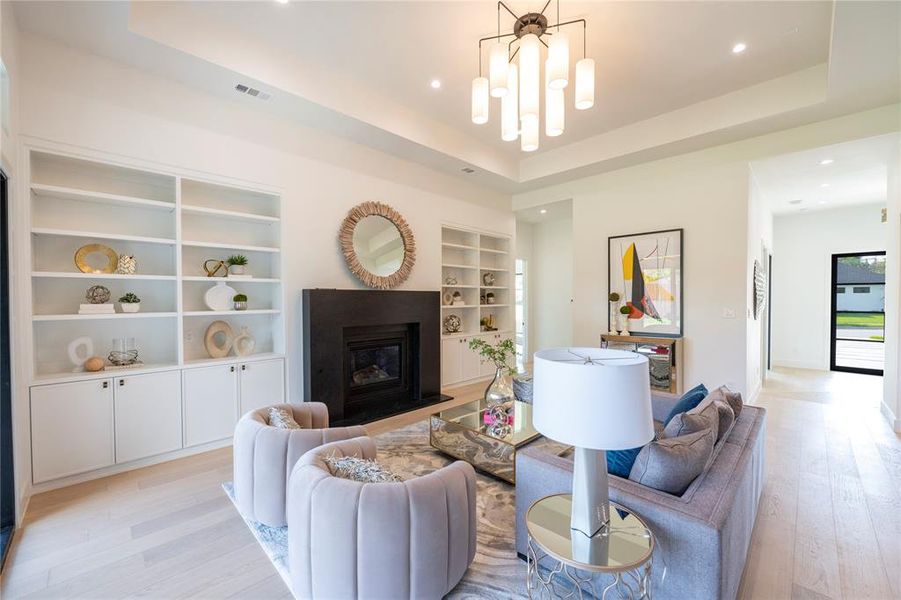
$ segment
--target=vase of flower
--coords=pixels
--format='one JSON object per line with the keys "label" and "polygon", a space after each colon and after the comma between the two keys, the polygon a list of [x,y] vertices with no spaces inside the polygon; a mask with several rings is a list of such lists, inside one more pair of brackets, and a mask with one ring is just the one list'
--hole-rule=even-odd
{"label": "vase of flower", "polygon": [[508,339],[502,340],[496,344],[491,344],[482,339],[474,338],[469,341],[469,348],[479,354],[484,361],[491,361],[495,367],[495,376],[485,391],[484,398],[487,405],[491,407],[511,403],[514,399],[514,394],[511,376],[511,369],[508,364],[509,359],[515,356],[515,350],[512,340]]}

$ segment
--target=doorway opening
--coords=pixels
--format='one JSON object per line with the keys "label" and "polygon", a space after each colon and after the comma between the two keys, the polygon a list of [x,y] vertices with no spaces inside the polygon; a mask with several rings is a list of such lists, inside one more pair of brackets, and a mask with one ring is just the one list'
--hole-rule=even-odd
{"label": "doorway opening", "polygon": [[831,319],[831,337],[830,370],[875,375],[883,376],[885,353],[884,347],[885,324],[885,251],[832,254]]}
{"label": "doorway opening", "polygon": [[15,505],[15,479],[13,470],[12,403],[10,346],[9,258],[9,249],[8,242],[10,230],[9,225],[8,182],[5,174],[0,170],[0,232],[2,236],[0,240],[0,571],[2,569],[13,534],[16,516]]}
{"label": "doorway opening", "polygon": [[527,288],[527,261],[523,259],[516,259],[514,284],[515,290],[515,346],[517,367],[521,369],[528,360],[527,354],[528,350],[528,334],[527,319],[528,312],[527,299],[528,295]]}

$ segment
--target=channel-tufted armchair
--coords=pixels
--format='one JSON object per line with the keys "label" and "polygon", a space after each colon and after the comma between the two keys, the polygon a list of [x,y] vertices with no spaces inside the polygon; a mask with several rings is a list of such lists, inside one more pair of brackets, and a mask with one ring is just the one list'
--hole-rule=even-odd
{"label": "channel-tufted armchair", "polygon": [[273,406],[289,411],[302,429],[285,429],[269,426],[269,406],[246,413],[238,422],[234,436],[234,490],[236,503],[240,511],[247,517],[270,527],[286,526],[285,507],[288,477],[297,460],[308,451],[329,442],[348,439],[367,435],[361,426],[328,428],[329,419],[326,405],[318,402],[308,402],[301,404],[279,404]]}
{"label": "channel-tufted armchair", "polygon": [[376,460],[376,446],[369,437],[359,438],[326,444],[305,454],[296,464],[289,481],[287,510],[289,571],[294,595],[299,598],[440,599],[457,585],[474,559],[476,548],[476,480],[473,468],[465,462],[457,462],[424,476],[401,482],[365,483],[333,476],[323,458],[327,456],[354,456]]}

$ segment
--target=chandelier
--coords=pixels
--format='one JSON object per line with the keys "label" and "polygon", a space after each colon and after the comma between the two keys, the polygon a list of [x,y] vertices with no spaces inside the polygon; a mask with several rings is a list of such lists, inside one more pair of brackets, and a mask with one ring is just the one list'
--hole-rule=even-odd
{"label": "chandelier", "polygon": [[[552,0],[547,1],[540,13],[530,12],[518,17],[502,0],[497,3],[498,19],[497,35],[479,39],[479,76],[472,81],[471,116],[473,123],[481,125],[488,122],[490,97],[499,98],[501,105],[501,139],[507,141],[520,140],[521,150],[527,152],[538,150],[540,134],[540,94],[544,89],[544,130],[547,137],[561,136],[565,127],[565,91],[570,82],[570,57],[569,36],[562,28],[582,23],[582,59],[575,63],[574,105],[577,110],[586,110],[594,106],[595,62],[586,56],[586,20],[582,19],[559,22],[559,0],[557,0],[557,24],[549,24],[544,13]],[[511,33],[501,33],[501,7],[515,19]],[[490,42],[488,77],[484,77],[482,69],[483,42]],[[542,86],[541,67],[541,45],[547,49]]]}

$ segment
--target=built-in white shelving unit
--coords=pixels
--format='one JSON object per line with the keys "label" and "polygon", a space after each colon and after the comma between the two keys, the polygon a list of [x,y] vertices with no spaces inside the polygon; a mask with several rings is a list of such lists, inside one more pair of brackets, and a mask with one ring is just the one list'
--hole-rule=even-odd
{"label": "built-in white shelving unit", "polygon": [[[115,337],[134,337],[143,364],[133,370],[144,372],[148,364],[183,366],[208,359],[202,342],[205,331],[213,320],[227,320],[237,333],[245,325],[256,340],[256,353],[279,357],[284,351],[281,267],[281,199],[274,194],[48,151],[33,149],[28,154],[31,231],[33,349],[33,380],[37,382],[96,377],[90,373],[74,373],[67,352],[68,343],[83,335],[92,339],[96,355],[106,357]],[[248,311],[210,311],[202,299],[205,292],[221,278],[207,278],[202,266],[207,259],[223,260],[232,254],[243,254],[250,260],[247,269],[253,279],[227,278],[228,285],[248,296]],[[75,250],[88,243],[106,244],[118,253],[136,256],[136,274],[81,273],[74,264]],[[116,314],[77,314],[88,287],[102,285],[110,289],[112,302],[132,291],[142,299],[139,313],[123,313],[116,301]],[[116,375],[129,374],[129,369],[115,371]]]}
{"label": "built-in white shelving unit", "polygon": [[[237,419],[247,411],[286,401],[285,331],[283,310],[281,198],[277,193],[232,185],[230,179],[203,180],[178,172],[161,172],[127,159],[111,160],[73,154],[66,146],[36,141],[26,148],[22,191],[28,195],[30,251],[22,260],[21,272],[30,272],[31,336],[27,346],[32,349],[30,387],[32,482],[36,492],[230,444]],[[93,355],[107,358],[115,338],[134,338],[141,363],[124,369],[110,365],[102,372],[81,372],[69,359],[68,348],[73,339],[88,338],[94,346]],[[104,244],[120,255],[133,255],[138,263],[135,274],[80,272],[73,261],[77,248],[90,243]],[[217,319],[228,322],[237,335],[246,327],[256,342],[250,355],[211,359],[203,344],[206,329]],[[203,294],[222,281],[249,298],[247,311],[209,309]],[[233,253],[246,255],[249,278],[207,278],[203,262],[224,260]],[[88,288],[97,285],[109,288],[116,313],[78,314]],[[124,313],[116,300],[131,291],[142,299],[139,313]]]}
{"label": "built-in white shelving unit", "polygon": [[[447,225],[442,228],[441,249],[442,253],[441,310],[442,332],[442,385],[449,385],[493,375],[494,371],[468,348],[468,340],[478,337],[493,343],[513,336],[514,321],[511,290],[511,237],[460,227]],[[462,329],[455,333],[445,333],[443,326],[444,319],[451,314],[461,317]],[[446,305],[445,296],[457,292],[462,296],[462,304]],[[482,320],[493,316],[495,330],[483,330]],[[456,284],[448,284],[448,278],[456,278]]]}

